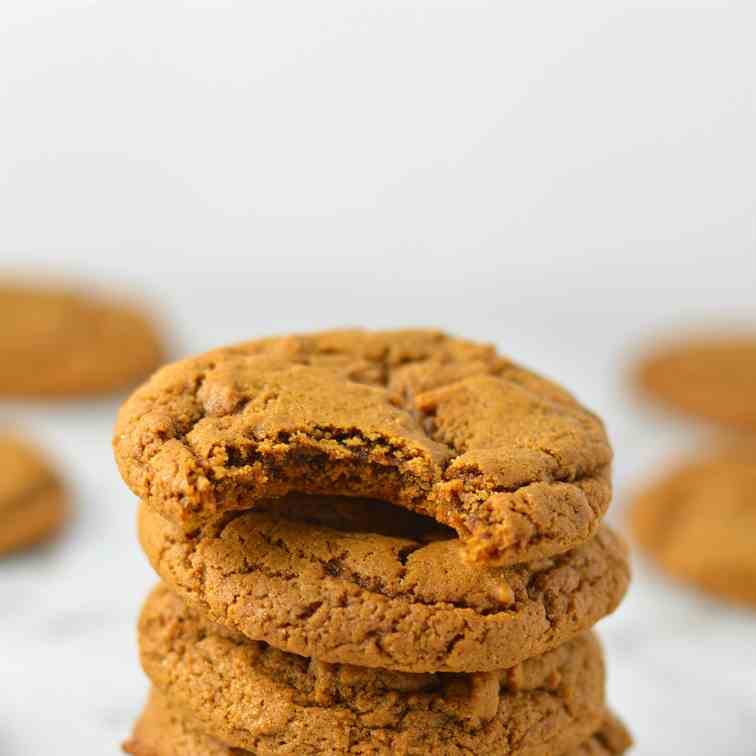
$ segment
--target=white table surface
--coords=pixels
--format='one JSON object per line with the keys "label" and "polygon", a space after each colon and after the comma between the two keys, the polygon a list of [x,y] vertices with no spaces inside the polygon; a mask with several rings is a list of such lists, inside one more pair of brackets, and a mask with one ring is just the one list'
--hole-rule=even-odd
{"label": "white table surface", "polygon": [[[620,523],[630,489],[700,438],[701,429],[647,410],[628,396],[622,378],[635,348],[660,328],[716,319],[756,322],[756,223],[753,4],[592,2],[532,4],[330,2],[326,3],[4,1],[0,9],[0,266],[86,278],[142,296],[163,315],[177,355],[267,333],[353,324],[381,327],[426,323],[499,344],[503,351],[563,382],[606,418],[615,447],[617,494],[610,517]],[[147,687],[136,658],[134,625],[140,603],[155,580],[135,542],[135,500],[120,481],[109,449],[116,399],[56,405],[0,403],[0,422],[21,425],[50,451],[70,483],[76,516],[62,539],[47,549],[0,562],[0,756],[115,754],[139,710]],[[599,626],[609,654],[609,698],[634,731],[641,756],[677,754],[751,756],[756,753],[756,612],[730,608],[679,588],[636,559],[633,588],[620,611]]]}

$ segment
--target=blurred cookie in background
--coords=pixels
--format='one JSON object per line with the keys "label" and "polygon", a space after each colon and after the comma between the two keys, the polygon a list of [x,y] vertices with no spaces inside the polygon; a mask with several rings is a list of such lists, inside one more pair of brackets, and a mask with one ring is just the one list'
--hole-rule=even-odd
{"label": "blurred cookie in background", "polygon": [[27,442],[14,435],[0,432],[0,555],[27,548],[50,539],[60,530],[68,515],[68,509],[65,492],[62,482],[40,452]]}
{"label": "blurred cookie in background", "polygon": [[688,460],[651,485],[631,503],[630,515],[632,530],[638,542],[659,565],[671,575],[694,586],[734,602],[756,606],[756,441],[721,447]]}
{"label": "blurred cookie in background", "polygon": [[756,431],[756,330],[749,333],[736,329],[729,335],[724,333],[683,337],[677,342],[660,343],[637,367],[635,381],[646,396],[678,411],[730,427],[745,430]]}
{"label": "blurred cookie in background", "polygon": [[64,288],[39,287],[7,280],[0,281],[0,318],[3,324],[0,334],[0,395],[12,397],[68,397],[104,393],[126,388],[143,378],[157,367],[163,356],[163,347],[155,327],[147,315],[127,304]]}

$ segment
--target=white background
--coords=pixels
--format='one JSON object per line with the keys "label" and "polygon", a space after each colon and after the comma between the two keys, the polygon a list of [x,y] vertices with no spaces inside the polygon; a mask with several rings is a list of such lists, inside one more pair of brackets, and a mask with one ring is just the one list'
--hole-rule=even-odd
{"label": "white background", "polygon": [[[612,518],[621,526],[628,491],[696,441],[700,430],[649,411],[627,393],[624,374],[636,351],[656,333],[689,323],[756,322],[756,208],[755,5],[748,3],[492,3],[328,3],[26,2],[6,0],[0,6],[0,263],[2,267],[82,278],[145,298],[163,318],[176,355],[265,333],[351,324],[382,326],[431,323],[469,337],[496,341],[505,352],[561,380],[606,417],[617,453],[617,495]],[[134,541],[135,501],[117,477],[108,443],[117,399],[61,405],[0,405],[0,419],[27,427],[62,465],[75,496],[76,518],[61,543],[0,564],[0,755],[113,753],[139,711],[146,685],[136,662],[134,624],[139,605],[154,579]],[[601,626],[609,651],[611,700],[637,734],[637,754],[756,754],[756,613],[717,605],[669,583],[638,560],[633,590],[620,612]]]}

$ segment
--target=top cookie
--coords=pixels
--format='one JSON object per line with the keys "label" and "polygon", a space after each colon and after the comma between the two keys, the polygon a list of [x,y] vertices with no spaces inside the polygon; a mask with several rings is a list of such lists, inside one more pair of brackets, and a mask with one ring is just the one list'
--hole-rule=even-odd
{"label": "top cookie", "polygon": [[72,396],[106,392],[126,387],[142,378],[159,365],[162,353],[158,338],[151,324],[138,312],[122,305],[108,303],[63,290],[25,287],[0,282],[0,317],[4,325],[0,332],[0,395],[21,396]]}
{"label": "top cookie", "polygon": [[650,396],[677,410],[725,425],[751,430],[756,429],[756,333],[749,336],[715,336],[694,338],[658,350],[640,365],[637,372],[637,380],[642,389]]}
{"label": "top cookie", "polygon": [[513,563],[562,552],[594,535],[610,499],[609,467],[612,453],[602,423],[561,387],[497,355],[493,347],[456,339],[435,331],[339,331],[252,341],[185,360],[161,369],[123,405],[115,427],[114,448],[121,473],[133,492],[188,531],[226,511],[253,508],[258,499],[284,496],[290,491],[378,498],[432,517],[456,530],[474,561]]}

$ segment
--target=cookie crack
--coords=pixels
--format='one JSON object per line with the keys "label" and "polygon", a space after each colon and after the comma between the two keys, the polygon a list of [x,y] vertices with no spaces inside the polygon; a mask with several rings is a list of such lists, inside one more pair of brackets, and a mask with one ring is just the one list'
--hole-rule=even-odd
{"label": "cookie crack", "polygon": [[[324,574],[350,583],[364,591],[388,599],[408,599],[414,604],[431,607],[449,607],[473,610],[480,614],[486,614],[485,610],[480,610],[466,602],[447,599],[440,601],[430,601],[418,595],[414,589],[394,590],[387,590],[385,582],[377,576],[365,575],[345,566],[346,553],[328,559],[324,559],[315,555],[306,553],[300,549],[292,550],[284,539],[272,537],[262,530],[257,530],[256,535],[266,542],[268,546],[280,549],[290,556],[320,566]],[[405,547],[408,559],[409,554],[424,546],[422,544],[415,544]],[[506,609],[490,610],[490,613],[513,611]],[[265,574],[265,569],[261,570]],[[292,578],[297,575],[292,574]]]}

